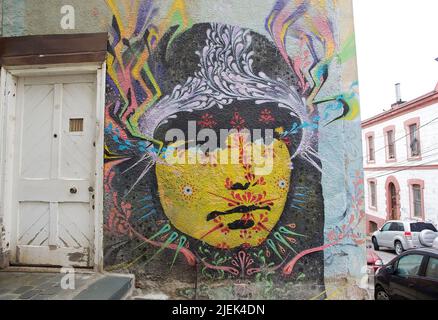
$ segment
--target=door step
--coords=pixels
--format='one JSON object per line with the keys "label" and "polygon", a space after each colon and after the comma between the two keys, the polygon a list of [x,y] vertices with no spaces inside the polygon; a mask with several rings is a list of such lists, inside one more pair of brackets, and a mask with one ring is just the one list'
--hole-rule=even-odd
{"label": "door step", "polygon": [[135,283],[133,275],[105,275],[103,278],[98,280],[79,293],[73,300],[123,300],[127,298],[132,292]]}
{"label": "door step", "polygon": [[[1,272],[30,273],[56,273],[60,274],[64,268],[58,267],[48,267],[30,266],[10,265],[5,268],[6,269],[1,269]],[[97,272],[92,269],[88,268],[75,268],[74,270],[76,274],[88,274],[92,275],[97,274],[95,273]]]}
{"label": "door step", "polygon": [[[32,272],[27,272],[22,269],[18,271],[9,270],[0,272],[0,301],[3,300],[124,300],[130,297],[134,288],[135,280],[134,275],[101,273],[89,273],[75,272],[74,275],[70,275],[58,272],[52,269],[52,272],[36,272],[34,268]],[[72,288],[68,287],[72,284]]]}

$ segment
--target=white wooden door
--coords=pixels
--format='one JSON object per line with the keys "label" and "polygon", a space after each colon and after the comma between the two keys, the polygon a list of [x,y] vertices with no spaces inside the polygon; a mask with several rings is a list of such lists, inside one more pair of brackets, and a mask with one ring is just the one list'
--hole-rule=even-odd
{"label": "white wooden door", "polygon": [[94,231],[94,200],[96,153],[95,149],[96,133],[96,75],[45,76],[20,78],[18,82],[17,105],[14,199],[15,251],[12,256],[14,263],[19,265],[64,266],[89,267],[93,265]]}

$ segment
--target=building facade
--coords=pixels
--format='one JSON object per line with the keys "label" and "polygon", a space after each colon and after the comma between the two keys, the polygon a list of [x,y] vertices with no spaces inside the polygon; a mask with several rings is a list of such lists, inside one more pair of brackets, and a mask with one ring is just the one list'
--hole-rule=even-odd
{"label": "building facade", "polygon": [[438,86],[430,93],[408,102],[395,103],[390,110],[362,123],[366,190],[365,195],[368,233],[372,233],[383,225],[387,220],[414,219],[438,223],[438,213],[436,209],[438,202],[438,144],[436,139],[438,130]]}
{"label": "building facade", "polygon": [[[329,299],[363,298],[363,278],[366,274],[362,161],[358,156],[362,151],[352,7],[351,1],[179,0],[100,1],[102,0],[2,1],[0,133],[0,199],[1,251],[3,265],[70,265],[110,272],[128,272],[134,274],[140,287],[175,298],[238,299]],[[215,163],[229,148],[241,155],[249,148],[262,148],[268,167],[272,158],[275,162],[266,173],[244,156],[237,157],[237,163]],[[197,148],[209,137],[218,136],[222,129],[232,132],[210,149]],[[208,162],[174,163],[168,162],[176,148],[182,159],[194,156]],[[272,135],[272,143],[248,140],[247,131],[263,133],[263,140]]]}

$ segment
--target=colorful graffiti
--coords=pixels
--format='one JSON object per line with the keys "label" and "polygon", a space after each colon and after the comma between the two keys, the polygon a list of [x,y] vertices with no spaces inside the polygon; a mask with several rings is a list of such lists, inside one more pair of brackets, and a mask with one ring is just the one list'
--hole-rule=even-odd
{"label": "colorful graffiti", "polygon": [[[327,82],[339,76],[335,68],[354,56],[354,34],[344,45],[337,40],[335,5],[332,1],[308,0],[278,0],[264,22],[270,39],[260,33],[242,27],[219,23],[193,22],[183,0],[173,1],[168,12],[159,12],[164,6],[155,1],[106,1],[113,14],[108,46],[107,75],[105,198],[105,263],[109,270],[129,270],[136,273],[156,263],[162,268],[163,263],[172,268],[196,267],[204,281],[244,279],[262,283],[263,297],[269,297],[280,283],[305,283],[316,290],[318,296],[324,297],[324,250],[344,244],[346,238],[358,247],[363,241],[359,225],[363,217],[360,201],[360,182],[357,183],[358,193],[341,219],[338,227],[325,234],[325,211],[321,180],[324,167],[318,153],[320,129],[338,122],[357,119],[359,108],[354,82],[348,92],[336,92],[325,88]],[[264,175],[256,172],[257,165],[253,160],[245,161],[244,153],[256,145],[264,152],[271,150],[274,161],[273,169]],[[232,130],[215,149],[207,151],[191,143],[205,128],[218,135],[222,129]],[[182,144],[184,148],[176,155],[183,159],[201,155],[206,161],[193,164],[169,164],[165,156]],[[258,129],[272,130],[274,137],[272,144],[249,141],[245,132]],[[234,147],[240,156],[238,162],[230,164],[210,160],[223,158],[223,153]],[[184,133],[185,138],[166,143],[166,133],[175,128]],[[196,123],[196,129],[192,134],[187,126]]]}

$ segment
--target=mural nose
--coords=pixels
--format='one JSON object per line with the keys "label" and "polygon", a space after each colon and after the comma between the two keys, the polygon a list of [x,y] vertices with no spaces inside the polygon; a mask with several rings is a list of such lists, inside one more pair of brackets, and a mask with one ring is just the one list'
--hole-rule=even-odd
{"label": "mural nose", "polygon": [[251,184],[249,182],[245,184],[239,183],[235,183],[235,184],[231,186],[231,190],[235,191],[238,190],[248,190],[250,188]]}

